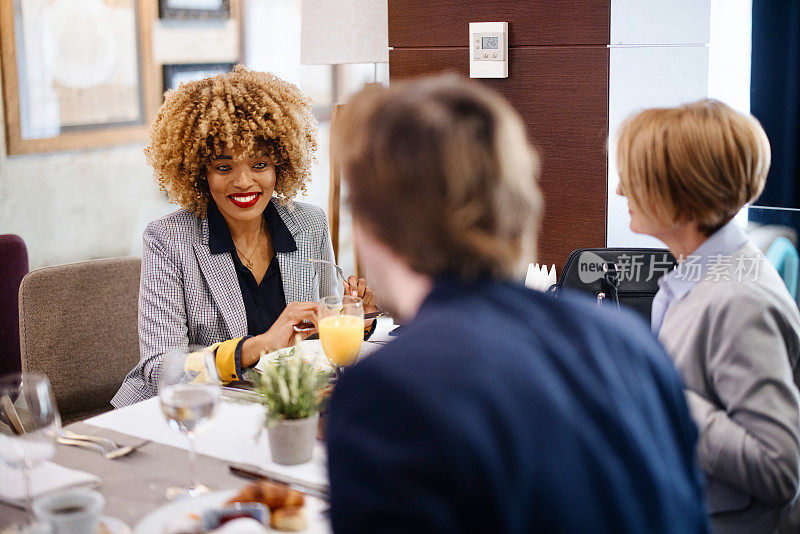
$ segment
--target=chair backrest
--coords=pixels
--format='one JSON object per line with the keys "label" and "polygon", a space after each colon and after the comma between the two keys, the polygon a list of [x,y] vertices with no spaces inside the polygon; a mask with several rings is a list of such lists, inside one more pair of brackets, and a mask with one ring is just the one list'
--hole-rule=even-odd
{"label": "chair backrest", "polygon": [[789,292],[793,299],[797,299],[798,287],[798,277],[800,273],[800,256],[796,248],[788,238],[779,235],[772,243],[769,247],[765,255],[767,259],[771,262],[776,269],[783,280]]}
{"label": "chair backrest", "polygon": [[23,371],[44,373],[49,377],[62,418],[68,421],[112,408],[110,402],[128,372],[139,361],[138,320],[138,299],[141,258],[116,258],[49,267],[32,271],[22,281],[19,298],[21,351]]}
{"label": "chair backrest", "polygon": [[15,372],[19,372],[21,367],[19,329],[18,302],[19,287],[23,278],[27,273],[29,268],[27,251],[24,241],[18,235],[6,234],[0,236],[0,375]]}
{"label": "chair backrest", "polygon": [[610,306],[614,308],[623,305],[639,313],[646,321],[650,323],[653,300],[659,289],[658,279],[676,266],[677,262],[668,249],[650,248],[585,248],[572,251],[567,259],[556,284],[547,291],[560,296],[579,291],[595,296],[599,308]]}

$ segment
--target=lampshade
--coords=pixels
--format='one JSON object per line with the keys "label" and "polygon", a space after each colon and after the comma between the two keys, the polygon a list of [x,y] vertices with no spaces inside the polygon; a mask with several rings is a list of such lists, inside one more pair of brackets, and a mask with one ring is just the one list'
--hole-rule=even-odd
{"label": "lampshade", "polygon": [[388,11],[387,0],[302,0],[301,19],[301,64],[310,64],[388,63]]}

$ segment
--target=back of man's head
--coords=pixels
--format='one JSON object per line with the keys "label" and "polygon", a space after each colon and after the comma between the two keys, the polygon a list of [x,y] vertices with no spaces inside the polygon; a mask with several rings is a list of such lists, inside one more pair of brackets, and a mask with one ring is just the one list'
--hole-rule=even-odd
{"label": "back of man's head", "polygon": [[524,266],[534,260],[541,208],[541,196],[537,185],[538,157],[527,141],[524,127],[518,115],[505,100],[487,88],[453,75],[442,75],[413,81],[396,83],[387,88],[369,87],[352,98],[333,134],[334,147],[349,185],[353,212],[361,226],[386,245],[415,272],[430,276],[445,274],[467,279],[488,275],[498,278],[522,278]]}

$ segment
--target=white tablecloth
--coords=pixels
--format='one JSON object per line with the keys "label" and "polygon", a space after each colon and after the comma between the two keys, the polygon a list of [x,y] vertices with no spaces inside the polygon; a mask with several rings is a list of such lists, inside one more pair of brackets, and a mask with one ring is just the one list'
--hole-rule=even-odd
{"label": "white tablecloth", "polygon": [[[196,436],[197,452],[229,462],[252,464],[266,471],[291,477],[298,481],[316,486],[328,486],[325,447],[319,441],[315,445],[312,461],[296,466],[283,466],[272,462],[264,425],[264,408],[257,404],[231,400],[221,397],[214,423],[206,432]],[[159,401],[157,397],[127,407],[105,413],[84,421],[88,424],[183,449],[188,449],[186,437],[172,430],[161,413]],[[371,339],[380,343],[394,339],[387,334],[396,326],[390,318],[381,318]],[[365,343],[361,353],[370,354],[381,347],[377,343]]]}
{"label": "white tablecloth", "polygon": [[[257,404],[229,400],[221,397],[215,419],[207,431],[196,436],[197,452],[226,461],[256,465],[268,472],[277,473],[317,486],[327,486],[326,454],[324,446],[318,441],[315,445],[312,461],[295,466],[283,466],[272,462],[264,426],[264,408]],[[130,406],[108,412],[84,421],[88,424],[183,449],[188,449],[186,437],[170,428],[161,412],[159,399],[156,397]]]}
{"label": "white tablecloth", "polygon": [[[68,468],[51,462],[45,462],[33,469],[31,474],[32,492],[32,499],[54,491],[80,486],[89,485],[93,486],[99,483],[100,479],[93,474]],[[0,463],[0,502],[20,507],[25,505],[25,495],[23,474],[21,469],[13,469]]]}

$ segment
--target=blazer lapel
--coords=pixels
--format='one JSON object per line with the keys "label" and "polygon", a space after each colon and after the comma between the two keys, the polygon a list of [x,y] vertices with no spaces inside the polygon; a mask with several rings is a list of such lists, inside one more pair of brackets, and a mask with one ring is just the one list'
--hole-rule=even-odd
{"label": "blazer lapel", "polygon": [[237,338],[247,334],[247,326],[246,313],[234,265],[230,254],[211,254],[208,245],[208,220],[203,218],[202,227],[202,243],[194,243],[194,250],[201,270],[211,293],[214,302],[218,305],[228,330],[228,338]]}
{"label": "blazer lapel", "polygon": [[314,269],[305,250],[308,239],[304,234],[295,217],[291,212],[291,208],[275,203],[276,210],[294,238],[298,249],[292,252],[280,252],[276,253],[280,268],[286,303],[316,300],[313,290],[313,277]]}
{"label": "blazer lapel", "polygon": [[298,251],[287,253],[280,252],[276,254],[278,261],[283,285],[284,293],[287,304],[293,302],[299,302],[305,300],[299,291],[298,281],[293,274],[298,272],[297,252]]}

